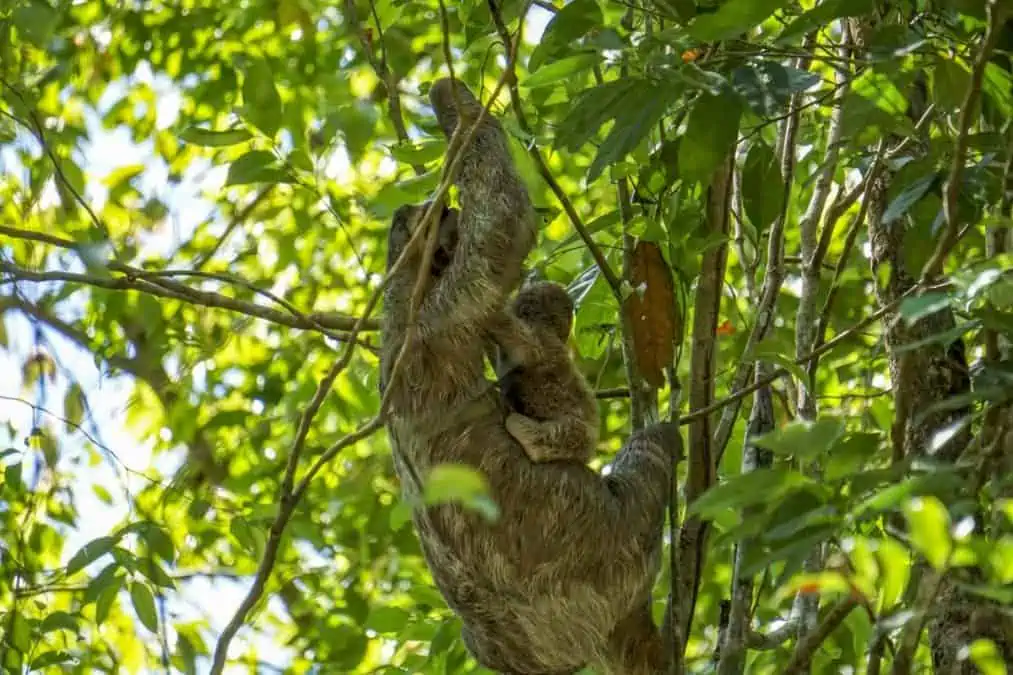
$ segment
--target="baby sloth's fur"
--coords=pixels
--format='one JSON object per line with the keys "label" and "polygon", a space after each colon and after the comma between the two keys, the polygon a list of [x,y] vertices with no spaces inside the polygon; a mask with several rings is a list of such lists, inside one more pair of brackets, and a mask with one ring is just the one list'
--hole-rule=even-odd
{"label": "baby sloth's fur", "polygon": [[492,333],[502,352],[500,386],[502,396],[511,413],[506,418],[505,425],[510,434],[521,443],[530,459],[535,462],[568,461],[586,463],[592,455],[598,438],[599,416],[594,393],[570,356],[567,342],[571,331],[574,305],[563,286],[549,282],[537,282],[522,288],[501,322],[496,324]]}

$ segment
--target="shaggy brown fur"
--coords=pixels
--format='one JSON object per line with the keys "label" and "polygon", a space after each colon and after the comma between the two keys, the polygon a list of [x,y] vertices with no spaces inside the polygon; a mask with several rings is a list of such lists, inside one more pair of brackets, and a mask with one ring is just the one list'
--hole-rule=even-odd
{"label": "shaggy brown fur", "polygon": [[598,440],[599,415],[594,393],[570,356],[567,343],[572,325],[573,303],[563,287],[551,282],[537,282],[523,287],[501,321],[494,324],[492,334],[503,353],[499,370],[501,394],[511,413],[506,418],[505,425],[510,434],[521,443],[530,458],[535,462],[565,461],[588,462]]}
{"label": "shaggy brown fur", "polygon": [[[681,439],[674,425],[658,425],[633,434],[605,478],[578,463],[534,463],[503,425],[508,410],[483,375],[488,329],[519,282],[521,265],[535,239],[535,219],[529,196],[510,159],[505,134],[496,118],[486,117],[464,154],[460,180],[459,238],[448,267],[431,278],[396,381],[390,372],[408,332],[407,318],[419,262],[404,267],[387,289],[382,334],[382,381],[392,389],[387,427],[394,448],[395,468],[408,498],[418,494],[406,457],[423,478],[439,463],[463,463],[484,473],[501,514],[494,524],[454,503],[416,509],[413,518],[426,560],[441,594],[463,621],[463,641],[481,664],[504,674],[539,675],[574,673],[587,662],[605,662],[614,673],[660,673],[661,639],[647,612],[652,584],[659,568],[664,518],[673,479],[673,455],[681,452]],[[449,137],[459,119],[474,120],[482,108],[470,91],[458,83],[461,110],[454,105],[449,80],[435,82],[429,95],[443,131]],[[411,223],[415,208],[401,212],[390,232],[391,260],[400,255],[401,223]]]}

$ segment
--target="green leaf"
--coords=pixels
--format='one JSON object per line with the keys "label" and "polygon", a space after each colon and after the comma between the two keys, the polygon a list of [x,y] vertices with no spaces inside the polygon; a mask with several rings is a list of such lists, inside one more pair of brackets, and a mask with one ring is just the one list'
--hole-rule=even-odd
{"label": "green leaf", "polygon": [[97,575],[89,581],[84,594],[84,600],[85,604],[93,602],[98,598],[102,591],[111,585],[118,582],[118,573],[121,569],[119,563],[113,562],[108,565]]}
{"label": "green leaf", "polygon": [[714,485],[689,506],[688,512],[709,520],[725,510],[740,510],[751,505],[765,502],[771,503],[787,492],[812,482],[799,472],[779,467],[777,468],[764,468],[734,476],[722,483]]}
{"label": "green leaf", "polygon": [[130,595],[132,604],[141,622],[152,632],[157,632],[158,626],[158,622],[154,598],[149,588],[144,584],[140,582],[132,582],[130,586]]}
{"label": "green leaf", "polygon": [[406,610],[398,607],[386,606],[371,609],[364,626],[380,634],[395,635],[401,632],[409,623],[411,616]]}
{"label": "green leaf", "polygon": [[425,504],[435,504],[457,502],[468,508],[475,510],[489,520],[495,520],[499,514],[498,507],[490,497],[488,482],[482,473],[470,467],[457,464],[441,464],[432,468],[426,481],[424,492]]}
{"label": "green leaf", "polygon": [[66,663],[71,661],[75,658],[70,653],[60,650],[56,650],[42,653],[31,662],[30,671],[40,670],[46,667],[58,664]]}
{"label": "green leaf", "polygon": [[971,643],[969,651],[971,659],[982,675],[1007,675],[1008,671],[1002,655],[995,642],[986,638],[978,638]]}
{"label": "green leaf", "polygon": [[796,420],[779,429],[756,438],[754,442],[757,446],[767,448],[780,455],[811,459],[815,456],[825,454],[830,448],[845,432],[845,421],[834,417],[823,417],[815,421]]}
{"label": "green leaf", "polygon": [[[9,638],[14,647],[23,654],[27,654],[31,651],[33,642],[31,626],[28,620],[23,614],[15,612],[10,618]],[[5,619],[7,615],[5,612]]]}
{"label": "green leaf", "polygon": [[226,181],[226,186],[266,182],[291,182],[288,174],[280,167],[276,158],[272,153],[264,150],[253,150],[246,153],[237,159],[230,165]]}
{"label": "green leaf", "polygon": [[22,480],[22,476],[23,466],[21,461],[7,465],[4,469],[4,487],[18,493],[24,489],[24,484]]}
{"label": "green leaf", "polygon": [[970,73],[962,63],[955,61],[951,58],[938,58],[930,72],[933,98],[939,105],[946,110],[958,109],[962,104],[970,79]]}
{"label": "green leaf", "polygon": [[556,13],[546,26],[538,45],[534,49],[528,61],[528,69],[532,72],[536,71],[549,60],[558,56],[570,43],[603,24],[603,15],[597,0],[573,0]]}
{"label": "green leaf", "polygon": [[175,552],[173,544],[171,539],[164,529],[155,523],[151,522],[140,532],[142,537],[152,552],[163,560],[170,562],[174,559]]}
{"label": "green leaf", "polygon": [[880,607],[884,611],[891,610],[903,601],[904,593],[910,579],[911,563],[910,556],[906,548],[894,539],[888,537],[878,540],[876,551],[880,571],[879,588]]}
{"label": "green leaf", "polygon": [[118,597],[119,592],[123,585],[123,579],[119,577],[112,577],[110,585],[105,586],[98,595],[96,601],[95,616],[96,624],[101,625],[108,617],[110,612]]}
{"label": "green leaf", "polygon": [[762,142],[756,142],[749,150],[742,172],[742,188],[743,204],[747,215],[755,228],[761,232],[771,225],[781,213],[784,200],[784,182],[776,156],[772,149]]}
{"label": "green leaf", "polygon": [[593,161],[588,170],[587,181],[592,183],[606,167],[622,159],[640,143],[654,127],[658,121],[681,94],[681,87],[675,86],[658,87],[657,84],[641,81],[638,86],[632,89],[623,106],[619,107],[612,129],[599,148]]}
{"label": "green leaf", "polygon": [[900,117],[905,115],[908,104],[907,99],[894,83],[886,75],[873,69],[867,69],[855,79],[852,86],[855,93],[873,104],[880,110],[893,117]]}
{"label": "green leaf", "polygon": [[932,172],[919,178],[904,188],[902,192],[889,203],[882,217],[883,224],[889,224],[906,214],[910,208],[920,200],[926,193],[936,180],[936,173]]}
{"label": "green leaf", "polygon": [[59,14],[48,3],[41,0],[31,0],[26,4],[15,3],[15,8],[12,13],[11,17],[20,34],[29,42],[40,48],[46,48],[50,37],[54,30],[59,19]]}
{"label": "green leaf", "polygon": [[599,62],[600,56],[595,53],[583,53],[554,62],[543,66],[522,81],[519,86],[529,89],[534,89],[554,84],[590,69]]}
{"label": "green leaf", "polygon": [[268,136],[273,138],[280,127],[282,115],[282,102],[274,83],[274,76],[268,64],[260,59],[252,62],[244,77],[243,88],[244,116]]}
{"label": "green leaf", "polygon": [[805,12],[790,23],[781,33],[778,37],[778,41],[783,41],[808,32],[818,27],[826,25],[837,18],[864,15],[872,11],[874,7],[874,0],[825,0],[817,6]]}
{"label": "green leaf", "polygon": [[687,32],[699,41],[712,42],[733,38],[757,26],[777,10],[788,4],[788,0],[728,0],[713,13],[698,15],[688,27]]}
{"label": "green leaf", "polygon": [[925,317],[945,309],[950,306],[951,300],[949,295],[943,292],[927,292],[916,296],[909,296],[903,299],[899,308],[899,313],[907,325],[912,325]]}
{"label": "green leaf", "polygon": [[911,543],[935,569],[940,570],[946,565],[953,546],[949,530],[950,519],[946,508],[937,498],[930,496],[912,498],[903,508],[910,532]]}
{"label": "green leaf", "polygon": [[803,382],[807,381],[808,377],[804,368],[787,355],[791,350],[790,346],[777,336],[775,332],[765,338],[754,348],[753,355],[755,360],[767,361],[788,370],[796,379]]}
{"label": "green leaf", "polygon": [[441,158],[447,147],[446,141],[429,140],[416,144],[402,144],[389,146],[390,155],[398,161],[408,164],[418,164],[423,165]]}
{"label": "green leaf", "polygon": [[68,388],[64,400],[64,415],[66,419],[66,425],[68,432],[72,432],[79,426],[83,418],[84,410],[84,396],[82,388],[77,382],[73,382]]}
{"label": "green leaf", "polygon": [[249,140],[253,137],[246,128],[239,127],[222,131],[218,131],[192,126],[183,131],[180,135],[180,139],[191,144],[208,147],[225,147],[235,145]]}
{"label": "green leaf", "polygon": [[584,91],[579,95],[570,112],[557,129],[554,143],[556,147],[577,151],[587,142],[596,135],[601,126],[618,115],[624,104],[627,95],[644,81],[631,78],[624,79],[606,83]]}
{"label": "green leaf", "polygon": [[680,145],[678,163],[683,180],[688,183],[699,182],[704,188],[710,184],[711,175],[732,150],[735,144],[742,110],[741,103],[737,96],[729,93],[714,95],[703,93],[697,100],[690,114],[686,130]]}
{"label": "green leaf", "polygon": [[39,629],[41,633],[46,633],[58,630],[68,630],[76,633],[78,630],[78,617],[67,612],[58,610],[46,616],[41,623]]}
{"label": "green leaf", "polygon": [[104,536],[92,540],[86,544],[72,557],[68,563],[66,572],[67,576],[72,575],[111,550],[119,538],[110,536]]}

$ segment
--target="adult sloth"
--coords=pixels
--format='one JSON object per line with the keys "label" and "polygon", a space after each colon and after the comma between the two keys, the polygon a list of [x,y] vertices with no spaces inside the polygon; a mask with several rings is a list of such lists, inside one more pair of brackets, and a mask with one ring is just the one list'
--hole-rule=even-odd
{"label": "adult sloth", "polygon": [[[463,153],[458,189],[462,210],[445,209],[441,215],[441,243],[457,232],[456,244],[441,245],[427,274],[425,294],[396,379],[391,379],[393,365],[406,339],[411,298],[422,256],[417,245],[385,292],[381,361],[381,388],[392,387],[387,427],[395,453],[395,469],[408,496],[418,490],[412,467],[424,478],[433,466],[443,463],[462,463],[485,474],[501,515],[494,524],[455,504],[416,509],[413,518],[429,568],[448,605],[462,618],[465,645],[482,665],[500,672],[527,675],[575,672],[591,661],[619,673],[655,673],[663,669],[664,648],[649,613],[651,588],[660,564],[664,514],[672,486],[673,456],[681,453],[681,440],[674,425],[658,425],[633,434],[605,478],[578,463],[533,463],[505,428],[506,408],[483,374],[488,325],[504,311],[507,296],[519,284],[522,262],[535,241],[535,218],[529,196],[511,160],[505,135],[497,119],[486,115]],[[483,108],[468,89],[457,82],[457,108],[449,79],[434,83],[429,96],[443,132],[450,137],[459,119],[467,130]],[[403,207],[395,214],[389,236],[388,270],[401,254],[426,205]]]}

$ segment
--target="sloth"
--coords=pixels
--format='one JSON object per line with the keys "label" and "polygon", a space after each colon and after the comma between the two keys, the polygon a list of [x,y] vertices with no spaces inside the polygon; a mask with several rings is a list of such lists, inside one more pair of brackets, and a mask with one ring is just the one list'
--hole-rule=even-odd
{"label": "sloth", "polygon": [[[510,410],[484,374],[489,331],[507,309],[507,299],[520,283],[522,262],[535,243],[536,223],[530,197],[511,159],[504,130],[496,118],[486,115],[464,148],[457,185],[461,210],[442,209],[439,227],[457,231],[453,248],[441,246],[425,277],[425,293],[412,321],[412,292],[423,261],[417,247],[392,277],[384,295],[380,382],[391,403],[385,422],[404,496],[413,504],[413,521],[427,566],[447,605],[461,618],[463,644],[483,667],[509,675],[573,674],[589,663],[599,664],[612,673],[656,674],[664,669],[664,642],[650,615],[651,590],[661,562],[662,529],[673,480],[674,461],[683,451],[676,425],[657,424],[632,433],[605,477],[578,462],[534,462],[505,425]],[[431,468],[448,463],[465,465],[483,474],[499,511],[495,522],[459,503],[424,504],[419,493]],[[430,99],[443,133],[450,138],[459,121],[466,129],[477,121],[483,106],[463,84],[440,79],[430,89]],[[417,226],[426,205],[408,205],[395,212],[388,240],[388,272]],[[394,364],[402,350],[404,354],[395,374]]]}

